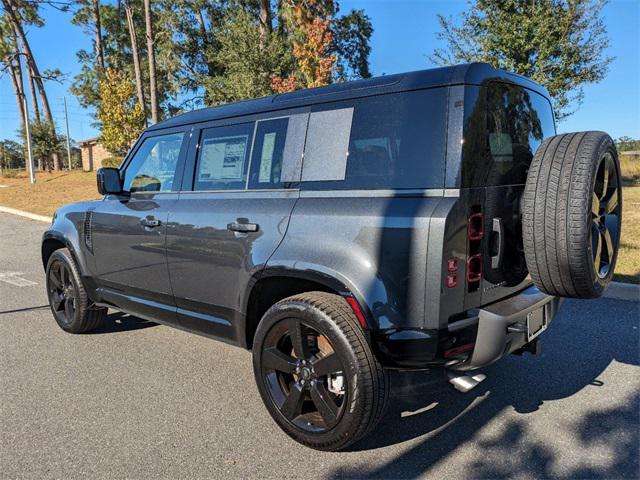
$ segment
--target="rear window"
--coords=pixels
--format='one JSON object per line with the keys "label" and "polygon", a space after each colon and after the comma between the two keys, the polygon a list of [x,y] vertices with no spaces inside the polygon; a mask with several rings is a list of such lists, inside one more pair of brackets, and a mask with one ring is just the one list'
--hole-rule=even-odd
{"label": "rear window", "polygon": [[446,106],[446,88],[434,89],[376,96],[315,106],[310,115],[303,165],[302,189],[381,189],[442,188],[444,181]]}
{"label": "rear window", "polygon": [[527,172],[534,154],[544,139],[556,134],[551,106],[548,100],[535,92],[514,85],[498,83],[492,83],[481,87],[467,87],[466,94],[465,123],[464,132],[462,182],[462,187],[495,186],[525,183]]}

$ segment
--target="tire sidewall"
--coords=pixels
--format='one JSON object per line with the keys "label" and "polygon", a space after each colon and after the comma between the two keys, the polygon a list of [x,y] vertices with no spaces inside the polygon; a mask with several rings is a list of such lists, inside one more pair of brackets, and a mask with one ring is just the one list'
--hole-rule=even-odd
{"label": "tire sidewall", "polygon": [[[296,441],[315,448],[333,450],[349,443],[360,425],[363,408],[362,402],[363,394],[360,387],[360,378],[363,373],[358,370],[358,362],[346,336],[329,316],[319,309],[300,300],[293,300],[276,304],[267,311],[260,322],[254,338],[252,354],[255,380],[264,403],[272,417],[285,432]],[[327,337],[342,363],[347,386],[345,396],[346,407],[337,425],[325,432],[317,433],[306,432],[293,424],[286,419],[275,404],[265,384],[261,366],[261,360],[263,344],[270,330],[281,321],[288,318],[296,318]]]}
{"label": "tire sidewall", "polygon": [[[68,332],[74,333],[78,327],[83,313],[86,307],[82,301],[78,276],[74,261],[66,249],[59,249],[52,253],[47,263],[46,274],[46,285],[49,305],[53,315],[60,328]],[[73,320],[68,323],[62,321],[55,310],[51,301],[49,273],[55,262],[63,263],[67,268],[70,274],[70,280],[76,292],[76,302]]]}

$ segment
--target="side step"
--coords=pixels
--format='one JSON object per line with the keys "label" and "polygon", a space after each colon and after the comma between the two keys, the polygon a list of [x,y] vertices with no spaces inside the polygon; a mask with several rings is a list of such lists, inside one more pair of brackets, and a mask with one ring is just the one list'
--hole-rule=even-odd
{"label": "side step", "polygon": [[449,380],[449,382],[453,385],[455,389],[463,393],[467,393],[474,388],[484,380],[486,379],[486,374],[478,373],[474,375],[468,375],[464,373],[452,371],[448,371],[447,373]]}

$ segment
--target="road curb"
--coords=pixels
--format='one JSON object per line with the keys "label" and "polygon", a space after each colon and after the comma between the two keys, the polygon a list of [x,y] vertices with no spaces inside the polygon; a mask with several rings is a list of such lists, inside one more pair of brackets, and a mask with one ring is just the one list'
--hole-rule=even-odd
{"label": "road curb", "polygon": [[33,220],[48,223],[52,223],[52,218],[50,217],[39,215],[24,211],[8,207],[2,206],[0,204],[0,212],[2,212],[10,214],[24,217]]}
{"label": "road curb", "polygon": [[609,285],[607,290],[604,295],[605,298],[609,298],[630,301],[636,302],[640,302],[640,285],[629,284],[618,282],[611,282]]}

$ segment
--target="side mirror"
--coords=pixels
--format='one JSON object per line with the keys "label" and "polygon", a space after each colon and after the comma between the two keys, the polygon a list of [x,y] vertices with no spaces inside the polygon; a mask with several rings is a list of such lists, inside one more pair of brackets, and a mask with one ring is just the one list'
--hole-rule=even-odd
{"label": "side mirror", "polygon": [[114,194],[122,194],[122,185],[118,168],[102,167],[97,172],[97,189],[101,195]]}

